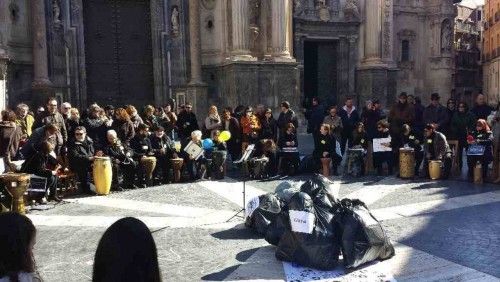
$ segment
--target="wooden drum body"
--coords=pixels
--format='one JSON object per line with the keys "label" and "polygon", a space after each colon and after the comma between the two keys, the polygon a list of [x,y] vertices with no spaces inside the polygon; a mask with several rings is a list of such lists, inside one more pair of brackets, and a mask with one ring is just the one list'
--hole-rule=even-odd
{"label": "wooden drum body", "polygon": [[148,180],[152,180],[153,176],[154,169],[156,168],[156,158],[153,156],[148,156],[150,157],[145,157],[140,160],[141,166],[144,168],[146,176]]}
{"label": "wooden drum body", "polygon": [[362,149],[348,149],[347,162],[347,174],[354,176],[360,176],[362,171],[362,167],[364,166],[364,150]]}
{"label": "wooden drum body", "polygon": [[326,177],[330,176],[329,175],[330,170],[331,158],[321,158],[322,170],[322,175]]}
{"label": "wooden drum body", "polygon": [[30,183],[30,175],[22,173],[7,173],[9,174],[4,174],[0,176],[0,180],[2,181],[5,186],[7,191],[12,198],[11,211],[16,212],[21,214],[25,214],[24,195]]}
{"label": "wooden drum body", "polygon": [[93,165],[93,176],[94,182],[96,189],[96,193],[99,195],[109,195],[112,182],[112,166],[111,161],[109,157],[95,157]]}
{"label": "wooden drum body", "polygon": [[437,180],[441,178],[441,166],[442,162],[440,161],[429,161],[429,175],[432,180]]}
{"label": "wooden drum body", "polygon": [[399,153],[399,159],[400,177],[403,178],[413,178],[415,175],[415,152],[413,148],[400,148]]}
{"label": "wooden drum body", "polygon": [[184,162],[185,161],[181,158],[173,158],[175,159],[171,159],[171,161],[174,173],[174,182],[180,182],[181,176],[181,170],[183,166]]}

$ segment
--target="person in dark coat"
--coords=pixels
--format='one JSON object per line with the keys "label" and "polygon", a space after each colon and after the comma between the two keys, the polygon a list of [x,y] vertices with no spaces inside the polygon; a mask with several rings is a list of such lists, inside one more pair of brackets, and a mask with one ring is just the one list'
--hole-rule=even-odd
{"label": "person in dark coat", "polygon": [[338,175],[337,169],[342,159],[341,155],[337,155],[336,146],[337,141],[330,131],[330,126],[327,124],[322,124],[320,127],[320,133],[314,148],[313,155],[316,164],[321,164],[321,158],[331,158],[332,162],[332,166],[334,175]]}
{"label": "person in dark coat", "polygon": [[377,131],[377,125],[378,121],[385,119],[386,117],[382,110],[380,108],[380,100],[374,100],[368,103],[361,115],[361,120],[363,124],[366,131],[367,136],[371,141],[375,135]]}
{"label": "person in dark coat", "polygon": [[448,114],[447,108],[443,106],[439,103],[440,97],[436,92],[431,95],[431,101],[430,105],[426,107],[423,116],[423,120],[425,124],[434,124],[435,129],[441,131],[446,129],[446,125],[448,124],[451,117]]}
{"label": "person in dark coat", "polygon": [[267,108],[264,113],[264,117],[260,119],[261,127],[260,135],[260,139],[270,139],[274,141],[275,142],[277,142],[278,134],[278,129],[276,120],[273,117],[271,108]]}
{"label": "person in dark coat", "polygon": [[231,137],[227,142],[228,151],[231,156],[231,160],[234,161],[238,160],[241,154],[241,129],[238,120],[234,117],[231,116],[231,111],[227,108],[223,111],[222,118],[222,131],[230,131]]}
{"label": "person in dark coat", "polygon": [[51,124],[47,124],[42,127],[35,129],[30,137],[20,150],[23,158],[28,159],[32,157],[35,153],[41,150],[41,146],[42,142],[47,141],[51,143],[55,147],[58,143],[57,138],[58,126]]}
{"label": "person in dark coat", "polygon": [[56,99],[52,97],[47,100],[47,110],[40,113],[35,123],[34,128],[39,128],[49,123],[57,126],[58,130],[56,134],[55,153],[59,156],[61,152],[62,147],[64,146],[68,139],[68,137],[64,118],[58,111],[58,103]]}
{"label": "person in dark coat", "polygon": [[[374,166],[377,171],[377,175],[383,175],[383,164],[386,163],[388,168],[388,174],[389,176],[393,174],[394,164],[394,156],[392,150],[391,151],[387,151],[373,152],[373,160]],[[389,124],[386,121],[382,120],[377,123],[377,133],[374,137],[374,139],[385,138],[392,138],[389,128]],[[381,143],[382,146],[389,147],[393,148],[393,145],[390,141],[385,143]]]}
{"label": "person in dark coat", "polygon": [[[55,154],[52,155],[54,148],[52,144],[44,140],[41,145],[41,150],[34,155],[23,163],[21,170],[24,173],[33,174],[37,176],[46,178],[47,180],[45,195],[49,192],[51,192],[47,200],[52,201],[60,202],[61,200],[57,194],[57,186],[58,178],[57,173],[58,163],[55,157],[54,159]],[[53,167],[56,168],[52,170],[48,167]]]}
{"label": "person in dark coat", "polygon": [[467,104],[464,102],[460,102],[458,105],[458,110],[454,114],[451,120],[450,140],[458,140],[458,147],[456,151],[458,162],[458,170],[461,171],[463,166],[463,151],[467,146],[467,138],[468,134],[474,131],[477,119],[475,118],[473,113],[469,111]]}
{"label": "person in dark coat", "polygon": [[307,133],[308,133],[312,134],[314,142],[315,142],[318,137],[319,133],[319,129],[326,115],[326,111],[324,107],[320,103],[320,101],[318,97],[313,97],[312,100],[312,104],[310,108],[306,111],[305,116],[308,122]]}
{"label": "person in dark coat", "polygon": [[137,188],[134,184],[135,175],[136,175],[137,162],[133,158],[133,151],[126,144],[122,143],[117,134],[116,130],[108,130],[107,135],[107,146],[105,147],[104,154],[110,157],[113,165],[113,174],[112,189],[115,191],[122,191],[123,188],[128,189],[133,189]]}
{"label": "person in dark coat", "polygon": [[434,124],[427,124],[424,130],[424,156],[423,171],[423,175],[427,177],[429,176],[429,162],[434,160],[438,160],[443,162],[443,168],[442,179],[448,179],[451,171],[452,163],[452,152],[447,141],[446,136],[440,132],[436,131]]}
{"label": "person in dark coat", "polygon": [[149,127],[145,124],[140,124],[137,129],[138,130],[136,134],[129,144],[134,153],[134,159],[139,163],[139,168],[137,172],[138,184],[143,187],[152,185],[152,179],[147,179],[146,170],[144,164],[140,161],[146,157],[153,157],[154,155],[153,149],[149,137]]}
{"label": "person in dark coat", "polygon": [[142,119],[144,123],[150,127],[151,128],[155,128],[160,125],[157,117],[155,114],[155,107],[151,105],[147,105],[144,109],[144,115]]}
{"label": "person in dark coat", "polygon": [[421,98],[419,97],[415,97],[414,100],[415,101],[413,105],[414,109],[415,115],[414,121],[412,125],[413,131],[417,137],[421,140],[423,140],[423,132],[425,125],[424,121],[423,120],[423,116],[425,109],[421,102]]}
{"label": "person in dark coat", "polygon": [[135,135],[135,129],[130,117],[127,112],[124,108],[119,108],[115,110],[115,117],[112,125],[112,129],[116,131],[118,137],[122,143],[128,146],[130,145],[130,142]]}
{"label": "person in dark coat", "polygon": [[451,121],[453,116],[457,109],[456,108],[456,102],[455,100],[450,98],[451,99],[448,99],[446,107],[448,119],[446,124],[443,125],[442,133],[446,135],[449,140],[452,140],[451,135],[452,131],[451,126]]}
{"label": "person in dark coat", "polygon": [[472,145],[480,146],[484,147],[484,153],[481,155],[467,155],[468,173],[468,177],[472,180],[474,168],[478,162],[482,164],[482,169],[483,179],[487,179],[488,166],[491,161],[493,161],[493,135],[487,122],[483,119],[479,119],[476,124],[476,130],[469,136],[467,141],[470,147]]}
{"label": "person in dark coat", "polygon": [[97,152],[95,151],[93,141],[87,136],[85,127],[81,126],[76,128],[74,138],[68,143],[68,151],[69,167],[77,176],[80,186],[81,192],[90,195],[94,195],[95,188],[90,179],[90,170],[95,156],[101,156],[103,155],[101,151]]}
{"label": "person in dark coat", "polygon": [[280,174],[285,175],[294,175],[298,169],[300,161],[298,147],[298,141],[294,125],[291,123],[289,123],[284,134],[280,136],[278,143],[278,147],[280,151],[279,155],[280,157],[279,168]]}
{"label": "person in dark coat", "polygon": [[157,160],[157,165],[155,170],[155,174],[157,178],[161,172],[162,176],[162,182],[165,184],[171,182],[172,180],[169,176],[169,172],[171,168],[171,159],[177,158],[177,154],[175,151],[175,147],[173,142],[165,132],[165,128],[159,126],[154,129],[154,133],[150,135],[152,149]]}
{"label": "person in dark coat", "polygon": [[103,150],[106,144],[106,133],[108,129],[104,119],[100,118],[101,108],[96,105],[92,105],[89,109],[89,116],[82,121],[82,125],[86,128],[87,136],[93,141],[93,145],[96,150]]}
{"label": "person in dark coat", "polygon": [[476,98],[476,102],[475,106],[471,109],[471,111],[475,116],[476,118],[481,119],[487,120],[488,116],[490,115],[493,110],[493,108],[486,104],[486,98],[483,94],[479,94]]}
{"label": "person in dark coat", "polygon": [[285,101],[281,103],[281,112],[278,118],[277,123],[279,131],[279,134],[284,134],[289,123],[292,123],[295,127],[297,130],[299,123],[298,125],[298,120],[296,115],[294,111],[290,108],[290,103],[287,101]]}
{"label": "person in dark coat", "polygon": [[19,145],[22,138],[22,131],[21,127],[16,124],[16,114],[10,110],[2,111],[2,120],[0,123],[0,157],[2,157],[4,162],[4,166],[7,171],[15,171],[15,167],[12,163],[15,159],[19,149]]}
{"label": "person in dark coat", "polygon": [[[351,167],[360,167],[360,175],[365,175],[365,161],[367,153],[369,142],[369,138],[364,126],[363,122],[357,122],[356,128],[353,132],[353,137],[351,145],[351,149],[363,149],[362,156],[361,158],[357,158],[347,159],[348,164],[354,163]],[[349,164],[348,167],[349,170]]]}
{"label": "person in dark coat", "polygon": [[343,155],[347,146],[345,145],[352,143],[352,134],[354,130],[356,125],[360,120],[359,114],[356,108],[353,104],[353,100],[351,97],[347,97],[345,104],[340,111],[339,114],[342,120],[342,127],[343,125],[341,141],[340,146],[341,144],[341,151]]}
{"label": "person in dark coat", "polygon": [[422,141],[416,133],[411,129],[410,125],[404,123],[403,128],[403,134],[401,139],[403,143],[402,147],[407,147],[412,148],[414,149],[415,157],[415,166],[414,170],[415,176],[419,176],[419,169],[423,160],[424,154],[422,145],[423,143]]}
{"label": "person in dark coat", "polygon": [[196,115],[192,111],[192,105],[188,103],[186,103],[183,112],[179,114],[177,122],[177,125],[179,137],[180,140],[184,140],[191,137],[191,132],[192,132],[199,129],[198,123]]}
{"label": "person in dark coat", "polygon": [[73,138],[75,130],[77,127],[82,125],[82,122],[81,122],[79,110],[75,108],[71,108],[70,111],[68,119],[66,121],[66,125],[69,138]]}
{"label": "person in dark coat", "polygon": [[[388,119],[390,130],[390,134],[392,138],[391,145],[392,143],[393,148],[397,148],[399,150],[402,144],[402,140],[401,140],[403,124],[413,124],[415,119],[415,112],[413,106],[407,100],[407,93],[403,92],[398,96],[398,102],[393,105],[390,111]],[[396,158],[396,152],[394,152],[395,156]]]}
{"label": "person in dark coat", "polygon": [[133,106],[132,105],[128,105],[127,107],[126,105],[126,110],[134,127],[134,130],[137,130],[139,125],[143,123],[144,123],[141,117],[138,113],[137,109]]}

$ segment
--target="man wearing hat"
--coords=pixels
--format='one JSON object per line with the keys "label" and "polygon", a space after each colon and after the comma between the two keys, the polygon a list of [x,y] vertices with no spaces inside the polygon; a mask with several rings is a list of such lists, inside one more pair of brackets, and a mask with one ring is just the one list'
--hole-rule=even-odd
{"label": "man wearing hat", "polygon": [[406,92],[402,92],[398,97],[398,101],[392,107],[389,114],[388,120],[390,124],[390,134],[393,139],[391,143],[392,147],[396,149],[395,152],[399,152],[399,148],[402,146],[402,142],[401,138],[403,130],[403,124],[407,124],[412,125],[414,122],[415,114],[413,106],[408,101],[408,96]]}
{"label": "man wearing hat", "polygon": [[446,108],[440,104],[440,97],[438,93],[432,93],[431,96],[431,103],[425,109],[423,114],[423,118],[424,124],[433,124],[436,130],[443,131],[444,126],[449,123],[450,118],[448,112]]}

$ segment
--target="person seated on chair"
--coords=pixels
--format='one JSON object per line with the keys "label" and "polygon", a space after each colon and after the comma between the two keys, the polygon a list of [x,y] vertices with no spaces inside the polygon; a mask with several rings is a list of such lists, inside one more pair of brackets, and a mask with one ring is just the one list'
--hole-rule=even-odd
{"label": "person seated on chair", "polygon": [[298,168],[300,161],[298,147],[298,143],[297,136],[295,132],[295,127],[292,123],[288,123],[283,134],[280,135],[278,143],[278,147],[280,151],[279,156],[280,159],[279,164],[279,170],[280,174],[285,175],[294,175]]}
{"label": "person seated on chair", "polygon": [[91,183],[89,171],[90,171],[95,156],[101,157],[103,155],[102,151],[95,152],[93,142],[86,134],[86,130],[84,126],[80,126],[75,129],[75,134],[74,138],[68,145],[68,156],[70,169],[76,174],[80,185],[81,192],[87,194],[92,195],[96,194],[92,190],[96,191],[94,185]]}
{"label": "person seated on chair", "polygon": [[138,164],[139,168],[137,171],[138,185],[144,187],[152,185],[152,179],[148,179],[146,168],[147,169],[144,163],[145,158],[152,157],[154,158],[154,152],[152,148],[151,141],[149,137],[149,126],[145,124],[141,123],[138,126],[136,135],[132,138],[130,142],[130,146],[133,151],[134,155],[134,159]]}
{"label": "person seated on chair", "polygon": [[474,168],[479,161],[482,166],[482,173],[484,181],[487,177],[488,167],[489,163],[493,160],[493,152],[492,148],[493,140],[493,135],[485,119],[479,119],[476,123],[476,129],[467,139],[469,146],[474,145],[484,147],[484,153],[481,155],[467,155],[468,173],[468,177],[472,180]]}
{"label": "person seated on chair", "polygon": [[[57,173],[58,165],[54,152],[54,146],[50,143],[44,140],[41,145],[41,150],[39,151],[29,159],[24,162],[21,169],[23,173],[33,174],[37,176],[47,178],[47,184],[45,194],[45,196],[50,192],[49,201],[53,201],[60,202],[61,200],[57,194],[57,186],[58,178]],[[46,197],[42,198],[42,203],[46,203]],[[54,167],[54,170],[48,168],[50,167]]]}
{"label": "person seated on chair", "polygon": [[449,145],[446,138],[442,133],[435,130],[435,126],[432,124],[427,124],[424,129],[424,153],[423,174],[425,177],[429,177],[429,161],[442,161],[443,169],[442,179],[448,179],[451,171],[452,161],[452,153]]}
{"label": "person seated on chair", "polygon": [[152,149],[157,160],[157,165],[155,171],[156,178],[157,176],[158,178],[160,171],[162,175],[162,181],[165,185],[173,180],[169,177],[169,173],[171,166],[171,158],[177,158],[177,153],[175,152],[174,143],[166,133],[165,135],[165,130],[162,126],[158,126],[154,129],[154,133],[150,137]]}
{"label": "person seated on chair", "polygon": [[[194,158],[186,152],[184,150],[190,142],[187,142],[182,148],[182,150],[186,166],[191,180],[197,180],[205,176],[206,172],[206,159],[203,152],[197,159]],[[196,130],[191,133],[191,137],[189,141],[192,142],[201,148],[203,148],[202,139],[202,133],[200,130]]]}
{"label": "person seated on chair", "polygon": [[133,189],[137,188],[134,184],[134,179],[135,179],[137,163],[133,158],[133,152],[127,145],[122,143],[118,136],[117,132],[114,130],[107,130],[107,145],[105,148],[105,155],[110,156],[113,166],[113,173],[112,190],[117,191],[122,191],[124,188],[129,189]]}
{"label": "person seated on chair", "polygon": [[415,158],[415,166],[414,170],[415,176],[419,176],[419,169],[423,159],[424,155],[423,149],[422,146],[422,141],[420,140],[419,139],[418,135],[413,132],[411,128],[408,124],[404,124],[403,127],[401,140],[404,147],[414,148]]}
{"label": "person seated on chair", "polygon": [[361,168],[360,174],[363,175],[365,174],[365,165],[364,165],[367,152],[368,148],[368,139],[369,141],[368,135],[365,129],[363,122],[358,122],[356,125],[355,129],[353,132],[353,137],[350,150],[351,149],[363,149],[362,157],[363,158],[359,160],[363,162],[358,166]]}
{"label": "person seated on chair", "polygon": [[35,129],[30,137],[20,150],[23,158],[27,159],[31,158],[35,153],[41,149],[42,142],[47,141],[55,147],[57,144],[57,137],[58,127],[54,124],[49,123],[39,128]]}
{"label": "person seated on chair", "polygon": [[211,178],[220,179],[224,179],[225,165],[227,154],[227,145],[225,141],[220,140],[220,131],[216,129],[213,133],[213,150],[205,151],[205,155],[207,159],[212,159],[209,171]]}
{"label": "person seated on chair", "polygon": [[[394,157],[392,151],[381,151],[379,152],[373,152],[373,162],[376,169],[379,176],[383,175],[383,166],[384,162],[387,163],[388,171],[388,175],[393,175]],[[377,131],[375,135],[374,134],[374,139],[387,138],[391,138],[389,130],[389,123],[384,120],[382,120],[377,123]],[[391,143],[390,142],[386,143],[382,143],[381,145],[387,147],[391,147]]]}
{"label": "person seated on chair", "polygon": [[338,142],[335,137],[331,134],[330,129],[330,125],[326,124],[322,124],[320,127],[320,131],[315,146],[313,153],[313,156],[315,160],[315,163],[320,164],[321,162],[321,158],[331,158],[332,162],[332,166],[334,175],[338,175],[337,168],[343,158],[337,153],[336,147]]}

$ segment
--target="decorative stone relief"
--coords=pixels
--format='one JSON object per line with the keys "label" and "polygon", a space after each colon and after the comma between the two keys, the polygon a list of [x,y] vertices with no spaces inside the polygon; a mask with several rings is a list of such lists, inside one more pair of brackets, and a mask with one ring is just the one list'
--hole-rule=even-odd
{"label": "decorative stone relief", "polygon": [[357,0],[347,0],[345,5],[344,8],[344,16],[347,21],[351,21],[360,20],[360,13],[358,5]]}
{"label": "decorative stone relief", "polygon": [[445,19],[442,23],[441,28],[441,52],[442,54],[446,54],[451,53],[452,49],[453,41],[453,31],[451,22],[449,19]]}
{"label": "decorative stone relief", "polygon": [[179,18],[179,10],[177,6],[173,6],[172,8],[171,15],[171,27],[172,35],[174,36],[178,36],[179,34],[180,27]]}
{"label": "decorative stone relief", "polygon": [[385,0],[384,3],[384,13],[383,34],[383,51],[384,57],[388,58],[389,57],[391,56],[391,52],[392,40],[391,41],[392,33],[392,0]]}
{"label": "decorative stone relief", "polygon": [[60,24],[61,22],[61,16],[60,1],[58,0],[53,0],[52,3],[52,7],[53,23],[56,24]]}
{"label": "decorative stone relief", "polygon": [[295,16],[299,16],[303,14],[304,12],[304,5],[303,0],[294,0],[294,14]]}
{"label": "decorative stone relief", "polygon": [[328,21],[331,19],[330,14],[329,8],[326,0],[318,0],[317,3],[318,14],[321,21]]}

